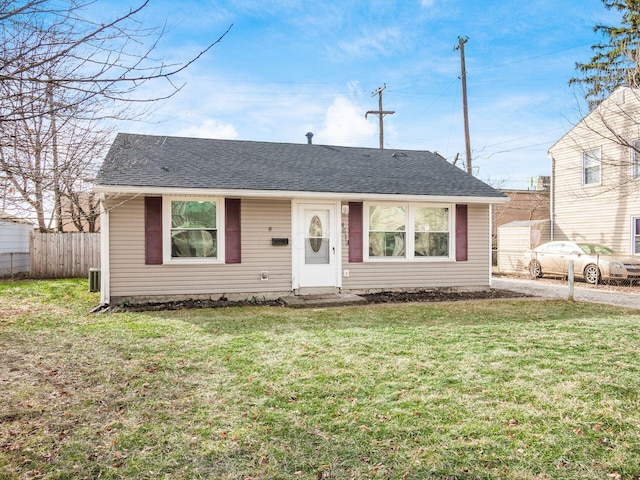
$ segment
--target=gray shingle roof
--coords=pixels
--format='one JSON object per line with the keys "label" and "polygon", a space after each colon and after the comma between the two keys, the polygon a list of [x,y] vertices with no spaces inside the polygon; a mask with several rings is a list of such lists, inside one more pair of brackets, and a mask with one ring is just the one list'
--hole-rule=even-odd
{"label": "gray shingle roof", "polygon": [[445,196],[489,197],[502,198],[503,194],[449,163],[438,155],[428,151],[394,150],[320,145],[275,143],[124,134],[117,135],[96,178],[96,185],[107,187],[125,186],[257,190],[370,194],[391,194]]}

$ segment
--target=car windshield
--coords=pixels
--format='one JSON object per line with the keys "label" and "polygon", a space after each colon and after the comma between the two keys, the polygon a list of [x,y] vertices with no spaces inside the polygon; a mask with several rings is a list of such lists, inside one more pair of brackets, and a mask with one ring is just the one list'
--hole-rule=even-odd
{"label": "car windshield", "polygon": [[602,245],[596,244],[591,244],[581,243],[577,245],[586,253],[593,255],[599,254],[606,255],[610,255],[615,254],[614,250],[610,249],[610,248]]}

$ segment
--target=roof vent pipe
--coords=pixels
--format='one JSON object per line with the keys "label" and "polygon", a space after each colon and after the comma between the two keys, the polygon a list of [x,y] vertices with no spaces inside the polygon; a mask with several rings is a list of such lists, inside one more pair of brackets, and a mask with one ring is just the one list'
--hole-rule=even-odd
{"label": "roof vent pipe", "polygon": [[307,137],[308,143],[308,144],[312,144],[312,137],[315,135],[311,132],[307,132],[305,136]]}

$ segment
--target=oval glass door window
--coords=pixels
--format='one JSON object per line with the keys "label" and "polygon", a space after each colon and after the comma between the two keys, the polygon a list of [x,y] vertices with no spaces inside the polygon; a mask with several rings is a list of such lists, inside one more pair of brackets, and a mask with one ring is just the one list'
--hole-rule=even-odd
{"label": "oval glass door window", "polygon": [[323,237],[322,239],[323,229],[321,220],[316,214],[310,219],[309,230],[309,241],[311,248],[314,253],[318,253],[322,247]]}

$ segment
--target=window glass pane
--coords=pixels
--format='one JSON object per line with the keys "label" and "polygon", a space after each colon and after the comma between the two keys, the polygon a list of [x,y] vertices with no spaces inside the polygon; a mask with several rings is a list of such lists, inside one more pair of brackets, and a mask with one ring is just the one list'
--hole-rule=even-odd
{"label": "window glass pane", "polygon": [[595,149],[597,150],[592,150],[585,152],[584,153],[584,157],[585,167],[590,167],[595,166],[599,164],[599,150]]}
{"label": "window glass pane", "polygon": [[417,207],[414,211],[415,245],[414,252],[415,256],[449,256],[449,208],[435,208]]}
{"label": "window glass pane", "polygon": [[172,230],[171,237],[172,257],[216,257],[217,253],[217,232],[214,230]]}
{"label": "window glass pane", "polygon": [[449,257],[449,233],[425,233],[417,232],[415,235],[415,256],[436,256]]}
{"label": "window glass pane", "polygon": [[595,149],[589,151],[583,152],[583,181],[585,185],[590,184],[599,184],[601,180],[601,174],[600,149]]}
{"label": "window glass pane", "polygon": [[216,206],[215,202],[185,201],[172,201],[172,217],[171,215],[172,228],[216,228]]}
{"label": "window glass pane", "polygon": [[423,232],[435,231],[440,232],[449,232],[449,215],[448,208],[415,208],[415,231],[418,232],[422,231]]}
{"label": "window glass pane", "polygon": [[405,257],[405,232],[369,232],[369,255],[372,257]]}
{"label": "window glass pane", "polygon": [[371,206],[369,209],[369,231],[404,231],[406,227],[406,208],[402,206]]}
{"label": "window glass pane", "polygon": [[322,245],[323,239],[323,230],[322,223],[320,219],[317,215],[314,215],[311,220],[309,226],[308,239],[308,243],[314,253],[318,253]]}
{"label": "window glass pane", "polygon": [[171,257],[176,258],[217,258],[217,234],[216,203],[209,201],[171,201]]}
{"label": "window glass pane", "polygon": [[633,146],[631,154],[632,164],[632,176],[636,177],[640,175],[640,140],[633,141]]}
{"label": "window glass pane", "polygon": [[595,184],[600,183],[600,171],[599,167],[593,167],[585,169],[585,184]]}
{"label": "window glass pane", "polygon": [[319,238],[307,238],[305,244],[305,264],[330,264],[330,259],[329,251],[330,249],[330,241],[326,238]]}
{"label": "window glass pane", "polygon": [[372,257],[404,257],[406,252],[405,247],[406,242],[405,238],[406,224],[406,207],[402,206],[371,206],[369,209],[369,255]]}

